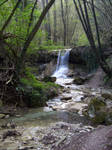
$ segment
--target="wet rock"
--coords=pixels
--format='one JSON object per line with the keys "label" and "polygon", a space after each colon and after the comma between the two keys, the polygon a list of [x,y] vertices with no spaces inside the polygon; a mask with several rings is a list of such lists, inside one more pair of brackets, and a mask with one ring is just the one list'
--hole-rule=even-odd
{"label": "wet rock", "polygon": [[56,81],[56,77],[53,77],[48,76],[44,77],[43,81],[46,82],[55,82]]}
{"label": "wet rock", "polygon": [[68,72],[70,73],[67,74],[68,77],[73,77],[74,76],[74,72],[72,70]]}
{"label": "wet rock", "polygon": [[1,99],[0,101],[0,107],[4,106],[3,105],[3,103]]}
{"label": "wet rock", "polygon": [[44,107],[43,111],[45,112],[49,112],[53,111],[52,108],[48,107]]}
{"label": "wet rock", "polygon": [[56,59],[58,55],[58,51],[51,51],[45,50],[41,49],[43,50],[39,50],[38,49],[37,54],[31,54],[28,59],[28,62],[29,60],[31,64],[43,63],[47,63],[53,60],[54,59]]}
{"label": "wet rock", "polygon": [[34,149],[34,147],[32,146],[22,146],[17,149],[19,150],[27,150]]}
{"label": "wet rock", "polygon": [[101,97],[95,97],[93,98],[92,98],[88,106],[87,110],[85,110],[85,113],[83,110],[83,114],[88,116],[90,118],[93,123],[98,124],[112,124],[112,104],[111,107],[109,107],[110,105],[105,102],[105,99]]}
{"label": "wet rock", "polygon": [[57,140],[56,141],[56,136],[49,134],[45,136],[44,136],[42,140],[41,141],[42,143],[46,145],[55,143]]}
{"label": "wet rock", "polygon": [[65,94],[65,95],[62,96],[64,97],[61,97],[62,102],[63,100],[66,101],[73,99],[72,98],[72,96],[68,94],[69,95]]}
{"label": "wet rock", "polygon": [[68,143],[63,143],[54,148],[53,150],[60,150],[58,149],[63,150],[111,150],[112,148],[112,126],[101,126],[103,127],[99,127],[94,131],[86,132],[74,133],[74,134]]}
{"label": "wet rock", "polygon": [[75,77],[73,81],[74,84],[80,85],[84,84],[84,83],[87,79],[84,77]]}
{"label": "wet rock", "polygon": [[20,132],[19,132],[15,130],[9,130],[5,132],[4,131],[2,138],[3,140],[7,138],[9,136],[20,136],[21,135]]}
{"label": "wet rock", "polygon": [[77,103],[71,102],[71,104],[68,104],[68,110],[72,112],[80,112],[88,106],[87,104],[81,103]]}
{"label": "wet rock", "polygon": [[108,99],[112,100],[112,94],[108,92],[109,93],[105,92],[107,93],[102,93],[102,95],[100,95],[106,99]]}
{"label": "wet rock", "polygon": [[3,114],[0,114],[0,119],[6,118],[4,117],[7,115]]}
{"label": "wet rock", "polygon": [[5,117],[7,120],[10,116],[11,115],[6,115]]}
{"label": "wet rock", "polygon": [[69,60],[71,63],[80,64],[86,64],[86,62],[84,58],[85,57],[82,57],[83,54],[86,50],[87,52],[88,47],[82,46],[78,47],[74,47],[70,52],[70,56]]}
{"label": "wet rock", "polygon": [[92,98],[90,102],[88,107],[87,114],[92,120],[92,121],[96,123],[100,123],[104,122],[105,118],[105,114],[106,116],[105,112],[102,111],[105,109],[106,103],[101,99],[97,97],[93,97],[95,98]]}

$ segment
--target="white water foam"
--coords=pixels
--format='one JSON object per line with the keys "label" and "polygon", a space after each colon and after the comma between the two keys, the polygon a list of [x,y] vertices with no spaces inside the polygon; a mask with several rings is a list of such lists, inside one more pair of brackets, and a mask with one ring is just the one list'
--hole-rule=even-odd
{"label": "white water foam", "polygon": [[61,78],[66,78],[67,76],[67,74],[69,70],[68,65],[69,61],[69,57],[70,49],[69,49],[65,51],[59,51],[58,56],[56,70],[53,74],[52,76],[54,77]]}

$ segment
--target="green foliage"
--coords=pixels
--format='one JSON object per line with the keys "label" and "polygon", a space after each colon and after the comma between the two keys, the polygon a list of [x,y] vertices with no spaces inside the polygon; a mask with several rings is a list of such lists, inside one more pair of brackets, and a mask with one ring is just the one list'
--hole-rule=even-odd
{"label": "green foliage", "polygon": [[49,50],[49,51],[53,50],[64,49],[64,46],[55,46],[57,45],[44,46],[41,45],[39,48],[39,50]]}
{"label": "green foliage", "polygon": [[17,88],[17,90],[23,92],[26,100],[25,102],[28,106],[33,107],[35,107],[44,106],[47,100],[51,97],[56,95],[57,93],[58,87],[59,86],[54,83],[48,82],[42,82],[37,80],[35,76],[31,73],[30,72],[28,67],[26,70],[26,76],[20,79],[22,80],[20,81],[21,83]]}
{"label": "green foliage", "polygon": [[77,43],[77,47],[78,46],[90,45],[89,44],[88,40],[85,34],[83,32],[82,34],[79,38]]}
{"label": "green foliage", "polygon": [[28,55],[35,54],[36,54],[38,50],[45,50],[52,51],[53,50],[64,49],[64,46],[61,46],[57,45],[59,46],[53,45],[48,46],[46,45],[41,45],[37,48],[32,48],[28,49],[27,53]]}

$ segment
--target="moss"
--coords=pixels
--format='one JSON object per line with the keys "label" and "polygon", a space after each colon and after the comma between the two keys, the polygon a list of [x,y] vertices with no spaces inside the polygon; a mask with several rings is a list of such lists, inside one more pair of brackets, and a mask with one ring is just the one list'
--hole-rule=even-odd
{"label": "moss", "polygon": [[90,118],[92,122],[96,124],[105,123],[106,119],[105,119],[107,114],[106,113],[106,103],[103,101],[104,99],[100,97],[95,97],[93,98],[92,98],[89,104],[88,108],[87,113]]}
{"label": "moss", "polygon": [[99,113],[98,111],[93,119],[92,118],[93,123],[98,124],[105,123],[106,122],[105,117],[106,119],[106,112],[99,111]]}
{"label": "moss", "polygon": [[106,99],[108,99],[112,100],[112,94],[108,93],[103,93],[102,96],[103,97]]}
{"label": "moss", "polygon": [[23,93],[24,95],[25,102],[28,106],[33,107],[37,107],[44,106],[47,100],[52,97],[57,95],[59,86],[54,83],[48,82],[42,82],[37,80],[35,76],[26,69],[26,73],[25,77],[21,78],[20,83],[20,84],[17,89]]}
{"label": "moss", "polygon": [[89,109],[91,109],[91,107],[95,107],[94,108],[95,111],[99,111],[102,107],[106,106],[106,103],[99,98],[95,97],[96,98],[91,99],[91,101],[89,105]]}
{"label": "moss", "polygon": [[74,84],[81,85],[85,82],[85,78],[79,77],[75,77],[74,81],[73,82]]}

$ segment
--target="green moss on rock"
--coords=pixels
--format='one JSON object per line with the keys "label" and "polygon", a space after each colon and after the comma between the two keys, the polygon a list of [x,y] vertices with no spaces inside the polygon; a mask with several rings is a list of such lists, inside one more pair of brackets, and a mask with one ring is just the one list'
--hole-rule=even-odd
{"label": "green moss on rock", "polygon": [[26,72],[26,76],[23,78],[21,78],[20,82],[22,82],[18,85],[17,90],[21,92],[22,92],[24,99],[25,104],[30,107],[36,107],[45,106],[46,102],[48,99],[53,97],[57,95],[58,94],[58,90],[59,86],[54,83],[50,82],[44,82],[38,81],[34,75],[29,72]]}
{"label": "green moss on rock", "polygon": [[106,114],[107,116],[105,109],[106,111],[106,104],[103,99],[104,98],[99,97],[96,97],[92,98],[89,104],[88,109],[86,114],[88,115],[92,122],[97,124],[104,123],[105,122]]}

